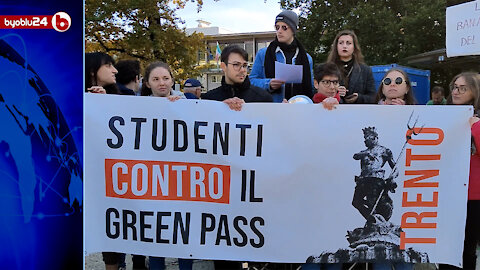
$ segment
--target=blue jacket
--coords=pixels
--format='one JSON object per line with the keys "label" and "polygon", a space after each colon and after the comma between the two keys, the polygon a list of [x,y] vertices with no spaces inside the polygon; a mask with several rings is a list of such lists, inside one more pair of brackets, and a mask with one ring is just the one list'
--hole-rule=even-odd
{"label": "blue jacket", "polygon": [[[251,84],[255,86],[259,87],[269,92],[269,86],[271,78],[265,78],[265,69],[264,64],[267,47],[261,49],[257,52],[255,60],[253,65],[252,70],[249,76]],[[274,101],[280,103],[283,101],[285,94],[285,88],[283,85],[280,92],[271,93]],[[285,58],[284,54],[281,49],[277,46],[276,53],[276,59],[278,62],[285,63]],[[310,66],[311,76],[312,91],[315,90],[313,83],[313,61],[311,56],[307,52],[307,56]],[[292,60],[293,65],[296,59],[296,55],[295,55]]]}

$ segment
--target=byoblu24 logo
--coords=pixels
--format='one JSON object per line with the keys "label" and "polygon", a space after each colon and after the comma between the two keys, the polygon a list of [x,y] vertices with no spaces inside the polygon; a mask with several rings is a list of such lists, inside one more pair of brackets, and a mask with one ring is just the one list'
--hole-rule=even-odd
{"label": "byoblu24 logo", "polygon": [[48,26],[47,17],[44,17],[34,16],[30,18],[29,17],[23,18],[10,19],[4,18],[4,22],[3,23],[5,27],[17,28],[20,27],[33,27]]}
{"label": "byoblu24 logo", "polygon": [[60,32],[64,32],[68,30],[70,28],[71,24],[71,18],[67,13],[63,12],[57,12],[57,13],[53,15],[51,23],[52,23],[52,27],[57,31]]}

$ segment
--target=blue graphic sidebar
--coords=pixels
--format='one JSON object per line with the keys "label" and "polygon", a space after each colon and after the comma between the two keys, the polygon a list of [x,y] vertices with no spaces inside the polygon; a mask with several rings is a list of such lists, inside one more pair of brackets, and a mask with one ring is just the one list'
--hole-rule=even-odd
{"label": "blue graphic sidebar", "polygon": [[0,264],[3,269],[83,269],[82,226],[83,191],[82,154],[83,44],[83,1],[59,1],[44,2],[38,1],[16,3],[12,1],[3,1],[0,5],[0,15],[52,15],[63,11],[71,17],[70,29],[62,32],[51,29],[0,29],[0,217]]}

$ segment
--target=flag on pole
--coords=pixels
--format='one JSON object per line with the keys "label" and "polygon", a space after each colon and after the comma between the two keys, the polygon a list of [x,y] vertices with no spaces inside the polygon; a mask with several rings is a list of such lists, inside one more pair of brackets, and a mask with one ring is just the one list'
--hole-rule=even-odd
{"label": "flag on pole", "polygon": [[221,55],[221,51],[218,41],[217,42],[216,47],[216,51],[215,58],[217,62],[217,66],[218,65],[218,61],[219,61]]}

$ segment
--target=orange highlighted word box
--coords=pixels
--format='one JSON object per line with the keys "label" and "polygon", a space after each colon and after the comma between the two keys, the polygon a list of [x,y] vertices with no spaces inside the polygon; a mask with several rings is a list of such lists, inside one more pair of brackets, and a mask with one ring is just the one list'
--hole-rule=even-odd
{"label": "orange highlighted word box", "polygon": [[105,172],[106,196],[110,197],[130,199],[153,200],[203,201],[204,202],[224,203],[229,204],[230,176],[230,166],[195,163],[131,160],[105,159]]}

